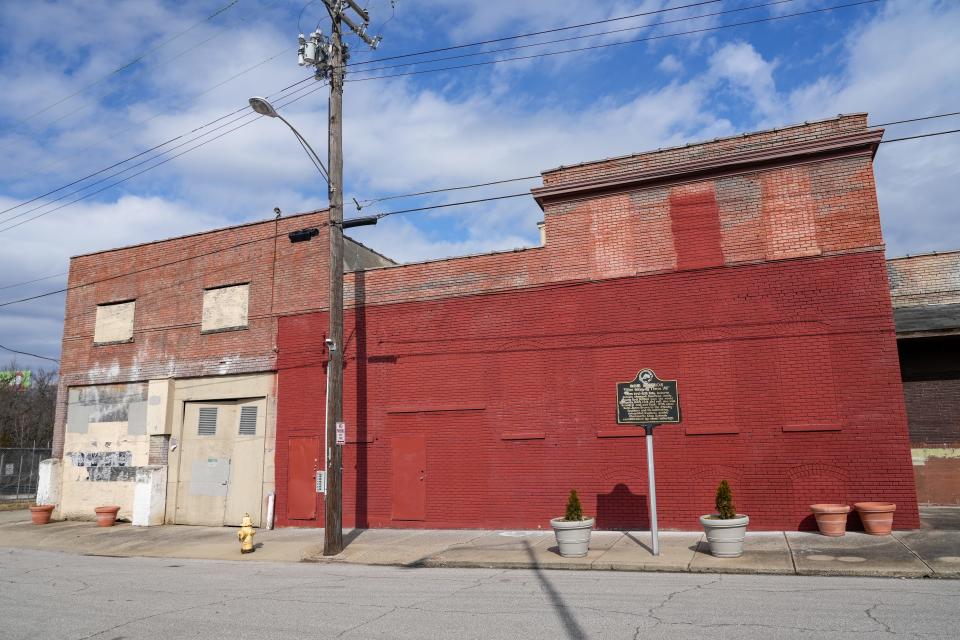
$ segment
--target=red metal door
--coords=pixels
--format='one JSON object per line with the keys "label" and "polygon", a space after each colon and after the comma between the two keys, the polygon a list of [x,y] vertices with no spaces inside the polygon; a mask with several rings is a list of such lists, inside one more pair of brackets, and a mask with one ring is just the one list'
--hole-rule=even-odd
{"label": "red metal door", "polygon": [[397,520],[406,520],[425,521],[426,493],[425,484],[426,472],[425,436],[403,436],[392,438],[392,519]]}
{"label": "red metal door", "polygon": [[288,492],[287,517],[291,519],[302,520],[312,520],[317,517],[316,471],[320,468],[320,437],[291,437],[288,441],[288,476],[287,480]]}

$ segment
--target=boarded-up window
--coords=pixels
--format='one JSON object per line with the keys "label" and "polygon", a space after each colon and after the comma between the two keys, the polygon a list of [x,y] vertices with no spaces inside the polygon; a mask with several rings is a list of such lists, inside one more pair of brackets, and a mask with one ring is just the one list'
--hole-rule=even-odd
{"label": "boarded-up window", "polygon": [[257,406],[242,406],[241,411],[239,425],[239,435],[256,435],[257,411]]}
{"label": "boarded-up window", "polygon": [[197,433],[201,436],[212,436],[216,435],[217,417],[217,408],[213,407],[204,407],[199,409],[198,429]]}
{"label": "boarded-up window", "polygon": [[133,329],[135,306],[135,301],[125,301],[98,305],[96,309],[94,340],[95,344],[104,344],[131,341],[133,337]]}
{"label": "boarded-up window", "polygon": [[206,332],[242,328],[247,326],[248,316],[249,284],[242,284],[208,289],[204,291],[201,330]]}

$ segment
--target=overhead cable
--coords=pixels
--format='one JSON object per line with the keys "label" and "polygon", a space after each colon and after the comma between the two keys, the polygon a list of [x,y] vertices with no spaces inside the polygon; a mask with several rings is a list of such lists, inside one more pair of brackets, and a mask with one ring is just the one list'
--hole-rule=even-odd
{"label": "overhead cable", "polygon": [[[508,62],[536,59],[587,51],[629,45],[675,37],[711,32],[732,28],[781,20],[880,2],[882,0],[860,0],[860,1],[805,11],[744,21],[674,33],[662,34],[648,37],[542,53],[504,58],[460,65],[453,65],[444,67],[361,78],[352,78],[345,82],[359,82],[409,76],[479,67]],[[414,61],[411,65],[418,64]]]}

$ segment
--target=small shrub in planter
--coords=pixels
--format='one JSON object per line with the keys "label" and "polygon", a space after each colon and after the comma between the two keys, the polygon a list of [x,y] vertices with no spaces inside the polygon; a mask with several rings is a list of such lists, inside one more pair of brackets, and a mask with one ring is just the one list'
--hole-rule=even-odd
{"label": "small shrub in planter", "polygon": [[739,557],[742,553],[743,543],[749,519],[747,515],[737,514],[733,501],[732,492],[727,481],[723,479],[717,488],[715,496],[715,505],[717,513],[700,516],[700,521],[704,529],[710,548],[711,554],[717,557]]}
{"label": "small shrub in planter", "polygon": [[582,507],[576,490],[571,490],[567,503],[564,517],[551,519],[551,524],[557,540],[560,555],[564,557],[582,557],[588,555],[590,536],[594,523],[594,518],[584,517],[582,511]]}

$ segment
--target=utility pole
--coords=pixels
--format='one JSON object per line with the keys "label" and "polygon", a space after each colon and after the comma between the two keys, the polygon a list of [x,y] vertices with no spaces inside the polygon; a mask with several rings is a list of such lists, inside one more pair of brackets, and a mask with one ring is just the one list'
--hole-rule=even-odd
{"label": "utility pole", "polygon": [[[331,19],[331,32],[329,40],[318,30],[307,40],[301,33],[299,55],[300,65],[315,65],[317,79],[326,77],[329,81],[328,171],[329,215],[329,312],[327,389],[325,441],[326,479],[324,540],[324,556],[336,555],[342,551],[342,447],[336,441],[336,425],[343,421],[343,157],[342,130],[342,99],[346,65],[349,55],[342,37],[343,23],[372,48],[376,48],[380,39],[367,36],[365,32],[369,24],[369,14],[352,0],[323,0]],[[363,24],[357,25],[347,13],[348,5],[359,17]]]}

